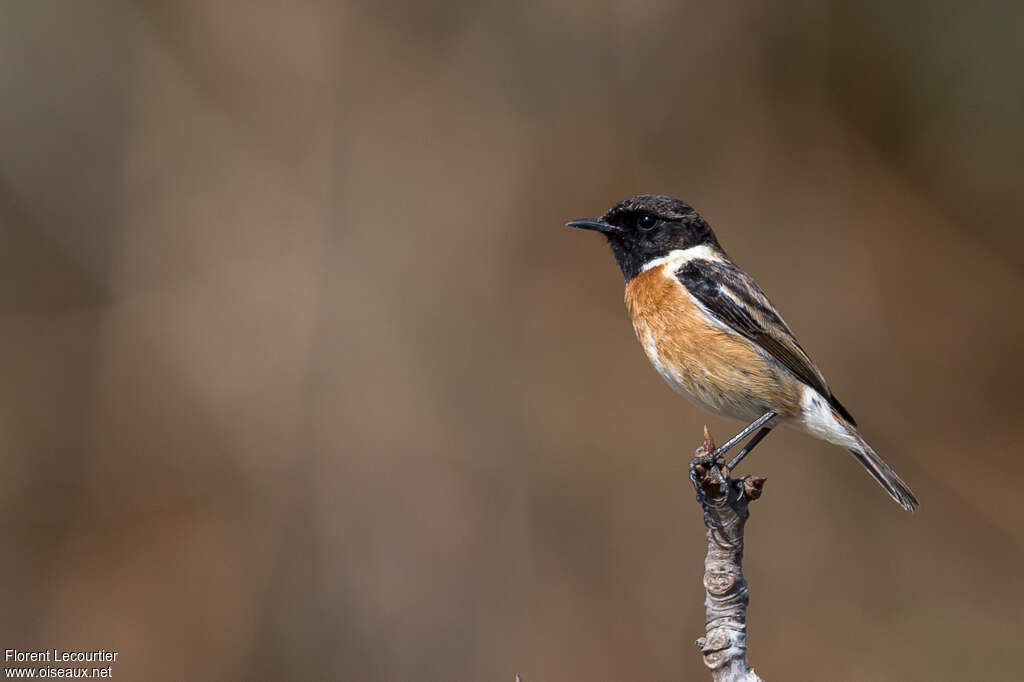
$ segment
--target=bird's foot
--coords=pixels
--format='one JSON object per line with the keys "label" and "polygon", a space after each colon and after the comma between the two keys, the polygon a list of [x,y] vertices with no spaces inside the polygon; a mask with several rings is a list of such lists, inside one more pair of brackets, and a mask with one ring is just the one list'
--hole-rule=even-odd
{"label": "bird's foot", "polygon": [[[691,461],[689,467],[689,477],[695,489],[697,500],[703,507],[709,502],[719,505],[727,499],[729,490],[728,485],[728,477],[729,473],[724,461],[724,454],[717,451],[706,424],[704,430],[704,444],[696,450],[696,455]],[[708,476],[709,472],[717,486],[717,490],[711,485]]]}
{"label": "bird's foot", "polygon": [[760,498],[765,481],[763,477],[745,476],[737,479],[731,478],[731,468],[717,450],[705,425],[704,444],[699,447],[690,463],[689,476],[696,492],[696,498],[702,509],[704,523],[708,532],[708,538],[720,547],[729,551],[742,550],[742,545],[738,546],[729,539],[732,535],[731,526],[747,517],[748,502]]}

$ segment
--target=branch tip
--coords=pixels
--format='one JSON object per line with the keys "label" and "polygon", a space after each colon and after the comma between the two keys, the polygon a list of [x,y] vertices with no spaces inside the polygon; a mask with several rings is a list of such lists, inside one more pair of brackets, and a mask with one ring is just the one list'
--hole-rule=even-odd
{"label": "branch tip", "polygon": [[744,494],[751,500],[757,500],[762,494],[766,478],[753,476],[748,476],[743,479]]}

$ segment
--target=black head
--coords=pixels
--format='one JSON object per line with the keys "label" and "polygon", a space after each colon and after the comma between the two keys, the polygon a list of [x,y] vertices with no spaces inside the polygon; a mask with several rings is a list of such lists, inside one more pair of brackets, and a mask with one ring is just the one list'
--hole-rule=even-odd
{"label": "black head", "polygon": [[684,249],[699,245],[707,245],[719,248],[717,240],[707,222],[688,204],[664,195],[637,195],[618,203],[600,218],[569,221],[568,226],[599,231],[604,234],[627,281],[639,274],[644,264],[678,249]]}

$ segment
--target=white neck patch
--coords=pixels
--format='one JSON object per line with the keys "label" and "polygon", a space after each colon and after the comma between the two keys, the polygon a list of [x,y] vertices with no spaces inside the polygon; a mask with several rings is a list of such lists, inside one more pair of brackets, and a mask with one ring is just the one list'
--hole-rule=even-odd
{"label": "white neck patch", "polygon": [[677,268],[690,261],[695,260],[705,260],[717,262],[724,262],[724,260],[717,250],[707,245],[699,245],[685,249],[679,249],[671,251],[667,255],[650,260],[642,266],[641,272],[645,272],[652,269],[668,263],[673,264]]}

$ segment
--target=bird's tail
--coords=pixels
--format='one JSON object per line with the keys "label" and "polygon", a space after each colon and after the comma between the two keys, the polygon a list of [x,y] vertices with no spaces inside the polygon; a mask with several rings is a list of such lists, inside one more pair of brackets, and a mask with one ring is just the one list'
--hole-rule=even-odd
{"label": "bird's tail", "polygon": [[803,411],[799,422],[803,429],[815,436],[829,442],[847,448],[869,473],[904,510],[913,511],[918,507],[918,501],[909,487],[895,472],[867,443],[859,433],[851,420],[844,418],[845,410],[837,410],[834,404],[830,404],[836,400],[827,401],[815,390],[807,386],[803,399]]}
{"label": "bird's tail", "polygon": [[919,504],[914,494],[909,487],[898,475],[866,442],[854,428],[847,426],[847,430],[852,438],[856,441],[856,445],[849,450],[868,472],[889,494],[902,508],[908,511],[915,511]]}

